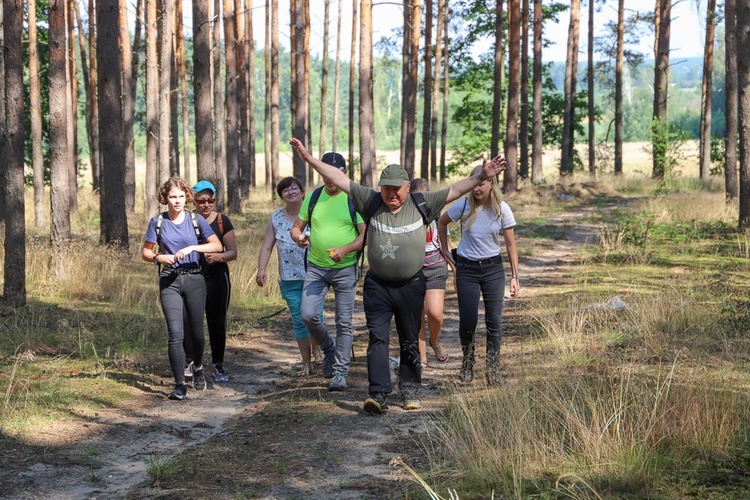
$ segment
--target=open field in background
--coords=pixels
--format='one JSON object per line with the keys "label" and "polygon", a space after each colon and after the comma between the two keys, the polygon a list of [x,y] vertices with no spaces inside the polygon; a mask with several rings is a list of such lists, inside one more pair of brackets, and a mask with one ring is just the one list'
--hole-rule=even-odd
{"label": "open field in background", "polygon": [[[544,498],[742,498],[750,494],[747,466],[750,462],[750,374],[750,301],[746,295],[750,284],[750,236],[736,232],[737,208],[724,205],[723,179],[698,182],[694,156],[683,164],[684,173],[665,188],[650,179],[650,158],[640,145],[626,145],[626,175],[616,179],[603,175],[594,183],[583,173],[557,183],[555,156],[545,156],[546,184],[538,188],[526,183],[508,199],[518,222],[517,233],[521,262],[522,298],[507,304],[502,366],[509,382],[500,389],[446,384],[442,389],[446,408],[422,413],[429,432],[410,435],[405,445],[417,447],[425,458],[414,471],[445,498],[450,487],[460,499],[540,496]],[[66,446],[65,431],[89,412],[126,406],[129,398],[139,397],[138,387],[165,376],[166,337],[158,303],[155,270],[138,256],[145,227],[142,213],[131,220],[131,255],[115,255],[98,247],[98,206],[94,196],[82,189],[79,210],[73,221],[75,240],[69,256],[52,255],[45,235],[32,233],[27,251],[29,306],[16,311],[4,310],[0,319],[0,378],[0,440],[16,448]],[[261,290],[254,282],[259,247],[270,212],[281,205],[259,189],[243,202],[243,214],[231,217],[237,228],[240,259],[231,265],[233,284],[230,338],[269,326],[260,318],[286,307],[278,292],[275,253],[269,266],[269,284]],[[545,258],[556,262],[553,274],[536,273],[533,267]],[[50,271],[50,261],[66,259],[69,271],[58,276]],[[202,486],[199,478],[181,477],[182,487]],[[428,498],[421,488],[414,486],[409,498]],[[245,463],[222,463],[224,470],[241,470]],[[621,309],[607,307],[616,296],[627,306]],[[573,253],[554,257],[561,243]],[[27,202],[29,229],[33,219]]]}

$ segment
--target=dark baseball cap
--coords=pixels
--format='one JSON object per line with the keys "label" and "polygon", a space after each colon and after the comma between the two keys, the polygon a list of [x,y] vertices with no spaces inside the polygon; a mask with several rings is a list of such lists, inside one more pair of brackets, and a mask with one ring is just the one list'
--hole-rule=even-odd
{"label": "dark baseball cap", "polygon": [[337,168],[340,170],[346,170],[346,163],[344,158],[341,154],[334,152],[327,152],[322,156],[321,161]]}

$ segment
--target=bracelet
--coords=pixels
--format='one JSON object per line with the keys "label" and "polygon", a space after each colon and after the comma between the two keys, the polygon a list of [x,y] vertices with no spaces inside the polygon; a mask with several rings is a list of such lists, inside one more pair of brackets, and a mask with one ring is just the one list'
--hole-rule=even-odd
{"label": "bracelet", "polygon": [[511,276],[511,279],[514,279],[519,280],[519,277],[517,276]]}
{"label": "bracelet", "polygon": [[155,253],[154,256],[152,260],[155,265],[159,265],[158,258],[160,254],[159,253]]}

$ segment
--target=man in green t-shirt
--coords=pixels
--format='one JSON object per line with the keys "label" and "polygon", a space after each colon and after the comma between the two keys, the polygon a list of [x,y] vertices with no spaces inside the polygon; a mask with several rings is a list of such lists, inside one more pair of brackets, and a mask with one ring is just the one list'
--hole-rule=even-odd
{"label": "man in green t-shirt", "polygon": [[[324,186],[315,190],[306,197],[290,233],[291,238],[301,247],[308,248],[307,269],[301,297],[301,315],[306,328],[324,352],[323,376],[333,378],[328,391],[342,391],[347,388],[346,379],[348,375],[353,338],[352,315],[355,301],[357,277],[357,252],[362,246],[365,227],[361,217],[350,206],[348,196],[336,185],[323,175]],[[333,288],[335,300],[336,341],[331,340],[322,316],[324,300],[329,288]],[[346,164],[342,155],[330,151],[323,156],[322,161],[344,175],[346,174]],[[307,225],[310,229],[309,234],[302,232]]]}
{"label": "man in green t-shirt", "polygon": [[[417,395],[422,383],[418,342],[418,335],[426,287],[422,269],[426,229],[421,213],[409,192],[409,176],[400,165],[390,165],[382,171],[379,182],[379,191],[357,184],[336,168],[312,157],[299,140],[292,138],[290,143],[299,156],[308,163],[321,175],[337,186],[352,198],[356,210],[366,214],[376,196],[383,200],[367,222],[367,256],[370,267],[363,286],[363,302],[369,336],[367,356],[369,387],[369,396],[364,403],[364,411],[372,413],[384,413],[388,409],[386,397],[392,390],[390,378],[389,350],[390,322],[394,317],[399,338],[400,352],[399,380],[404,409],[410,410],[422,407]],[[499,156],[484,164],[481,172],[455,183],[447,189],[423,193],[428,221],[437,217],[444,205],[457,199],[487,179],[496,176],[505,169],[506,159]]]}

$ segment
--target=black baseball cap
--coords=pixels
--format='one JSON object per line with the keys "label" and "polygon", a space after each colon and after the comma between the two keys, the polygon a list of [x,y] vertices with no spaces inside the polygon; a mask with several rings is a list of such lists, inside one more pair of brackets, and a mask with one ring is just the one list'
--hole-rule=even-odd
{"label": "black baseball cap", "polygon": [[337,168],[340,170],[346,170],[346,163],[344,158],[341,154],[334,152],[327,152],[322,156],[321,161]]}

